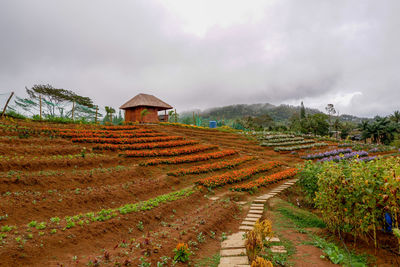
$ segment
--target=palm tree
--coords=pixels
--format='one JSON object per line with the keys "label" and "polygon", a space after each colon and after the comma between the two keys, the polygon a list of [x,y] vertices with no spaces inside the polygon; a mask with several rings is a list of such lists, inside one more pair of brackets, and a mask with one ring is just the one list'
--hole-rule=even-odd
{"label": "palm tree", "polygon": [[112,122],[112,114],[115,113],[115,109],[111,107],[107,106],[105,106],[105,110],[107,114],[105,115],[109,117],[110,122]]}
{"label": "palm tree", "polygon": [[394,112],[390,117],[390,118],[393,122],[398,123],[400,122],[400,111],[394,111]]}
{"label": "palm tree", "polygon": [[361,130],[362,131],[361,138],[366,144],[366,140],[371,137],[371,135],[369,131],[369,121],[367,120],[363,120],[359,126],[359,127]]}

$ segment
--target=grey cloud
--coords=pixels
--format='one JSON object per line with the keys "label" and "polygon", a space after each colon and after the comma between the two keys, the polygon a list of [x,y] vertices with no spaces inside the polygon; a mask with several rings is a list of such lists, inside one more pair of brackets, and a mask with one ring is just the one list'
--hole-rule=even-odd
{"label": "grey cloud", "polygon": [[155,94],[180,110],[218,106],[237,103],[253,103],[268,102],[276,104],[311,99],[318,100],[322,97],[329,97],[337,92],[346,93],[360,92],[347,107],[339,104],[342,113],[350,113],[363,116],[385,115],[399,108],[400,93],[398,72],[400,55],[398,30],[400,19],[395,13],[400,7],[399,1],[322,1],[316,0],[294,1],[278,1],[265,9],[265,15],[260,21],[210,29],[204,37],[199,37],[183,32],[179,19],[169,12],[158,1],[117,1],[95,0],[80,1],[22,0],[5,0],[0,3],[0,88],[7,90],[14,89],[18,95],[24,95],[24,87],[39,83],[48,83],[92,97],[99,105],[111,105],[117,107],[140,91]]}

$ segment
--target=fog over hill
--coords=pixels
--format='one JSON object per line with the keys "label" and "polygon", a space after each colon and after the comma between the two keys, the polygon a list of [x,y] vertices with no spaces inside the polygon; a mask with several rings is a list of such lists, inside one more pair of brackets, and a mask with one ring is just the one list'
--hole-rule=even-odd
{"label": "fog over hill", "polygon": [[[233,119],[246,117],[248,116],[255,117],[267,114],[275,121],[280,122],[288,120],[291,117],[296,114],[300,114],[300,106],[296,106],[283,104],[279,105],[275,105],[268,103],[259,103],[255,104],[239,104],[231,105],[220,107],[215,107],[203,110],[196,109],[196,110],[185,111],[181,113],[181,116],[192,116],[193,112],[207,119],[213,119],[217,120],[226,119]],[[367,118],[363,118],[351,115],[345,114],[339,114],[340,120],[343,121],[349,121],[358,123]],[[306,114],[310,114],[323,113],[323,112],[317,109],[307,108],[306,106]]]}

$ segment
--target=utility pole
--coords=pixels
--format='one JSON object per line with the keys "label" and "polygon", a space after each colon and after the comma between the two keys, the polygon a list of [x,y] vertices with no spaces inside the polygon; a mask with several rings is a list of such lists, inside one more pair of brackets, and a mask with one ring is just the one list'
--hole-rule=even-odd
{"label": "utility pole", "polygon": [[196,123],[194,111],[193,112],[193,120],[195,126],[196,124]]}
{"label": "utility pole", "polygon": [[5,113],[7,107],[9,103],[9,102],[14,94],[14,92],[12,92],[6,103],[2,112],[1,117],[3,117]]}

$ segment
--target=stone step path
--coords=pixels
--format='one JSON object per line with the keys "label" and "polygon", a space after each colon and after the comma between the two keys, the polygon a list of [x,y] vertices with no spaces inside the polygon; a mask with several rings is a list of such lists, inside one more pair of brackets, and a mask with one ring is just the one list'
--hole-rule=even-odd
{"label": "stone step path", "polygon": [[[244,236],[246,232],[252,230],[257,220],[261,218],[263,213],[264,207],[268,199],[273,197],[277,194],[296,183],[298,179],[292,179],[274,189],[268,193],[258,197],[252,202],[249,212],[239,228],[239,232],[233,234],[227,237],[227,239],[222,242],[220,254],[221,256],[218,267],[250,267],[247,255],[246,256],[245,240]],[[286,249],[282,246],[272,246],[270,250],[274,253],[287,253]],[[267,238],[266,240],[272,242],[280,242],[279,238],[275,237],[271,238]],[[246,202],[240,202],[240,206],[246,204]]]}

